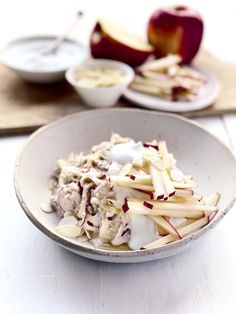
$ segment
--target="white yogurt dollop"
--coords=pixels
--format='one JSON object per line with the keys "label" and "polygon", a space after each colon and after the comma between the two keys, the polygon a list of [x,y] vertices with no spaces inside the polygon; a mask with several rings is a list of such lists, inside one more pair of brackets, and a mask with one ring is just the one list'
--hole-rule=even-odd
{"label": "white yogurt dollop", "polygon": [[129,143],[125,143],[114,145],[111,150],[109,156],[110,160],[115,161],[123,165],[126,163],[131,162],[135,159],[143,158],[142,157],[142,150],[143,146],[141,142],[134,143],[132,142],[127,142]]}
{"label": "white yogurt dollop", "polygon": [[114,145],[111,150],[108,156],[108,157],[112,162],[109,168],[108,173],[110,175],[117,175],[123,166],[127,163],[132,163],[132,161],[138,159],[138,160],[142,159],[142,154],[143,146],[141,142],[133,143],[135,142],[127,142],[129,143],[125,143]]}
{"label": "white yogurt dollop", "polygon": [[119,174],[120,171],[122,167],[122,165],[117,162],[113,161],[112,162],[109,167],[108,171],[108,175],[115,175]]}
{"label": "white yogurt dollop", "polygon": [[128,243],[129,247],[133,250],[138,250],[143,247],[143,246],[152,242],[158,239],[158,235],[156,234],[156,230],[155,223],[150,219],[149,218],[142,215],[130,215],[131,234]]}

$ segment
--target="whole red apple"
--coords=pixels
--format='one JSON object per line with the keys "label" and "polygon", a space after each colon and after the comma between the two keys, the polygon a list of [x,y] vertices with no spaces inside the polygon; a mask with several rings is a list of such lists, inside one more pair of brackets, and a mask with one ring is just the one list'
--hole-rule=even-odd
{"label": "whole red apple", "polygon": [[153,47],[137,36],[137,35],[122,28],[116,24],[108,20],[100,19],[95,26],[92,32],[90,40],[90,45],[91,53],[94,58],[103,58],[117,60],[128,64],[133,67],[141,65],[153,52]]}
{"label": "whole red apple", "polygon": [[182,63],[189,63],[195,56],[199,49],[203,33],[203,20],[198,12],[186,6],[172,6],[160,9],[159,9],[152,15],[149,21],[147,30],[149,42],[155,47],[156,56],[165,56],[169,54],[179,54],[182,58]]}

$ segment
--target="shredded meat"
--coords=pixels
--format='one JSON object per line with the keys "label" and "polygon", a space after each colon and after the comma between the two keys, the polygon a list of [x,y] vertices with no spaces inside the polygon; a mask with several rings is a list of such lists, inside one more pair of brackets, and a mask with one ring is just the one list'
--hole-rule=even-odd
{"label": "shredded meat", "polygon": [[[92,147],[90,154],[86,155],[82,153],[78,155],[71,153],[67,160],[60,159],[50,181],[50,188],[52,192],[51,201],[52,206],[60,217],[64,217],[72,215],[78,219],[78,224],[82,229],[82,234],[86,234],[88,238],[96,239],[96,237],[100,237],[104,243],[110,243],[114,245],[119,245],[128,242],[129,233],[126,228],[129,228],[127,218],[123,212],[118,214],[110,213],[105,208],[108,199],[115,199],[116,194],[111,183],[106,174],[110,165],[110,162],[107,156],[109,151],[115,144],[124,143],[131,139],[121,137],[117,134],[113,134],[111,140]],[[114,219],[110,220],[112,214]]]}

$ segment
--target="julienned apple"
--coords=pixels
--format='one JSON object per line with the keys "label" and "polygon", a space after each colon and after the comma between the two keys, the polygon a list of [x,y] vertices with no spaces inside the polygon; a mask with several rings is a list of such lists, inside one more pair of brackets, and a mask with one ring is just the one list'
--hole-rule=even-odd
{"label": "julienned apple", "polygon": [[106,58],[120,61],[128,64],[133,67],[140,65],[153,53],[153,47],[147,43],[135,34],[126,30],[122,28],[116,24],[108,20],[104,19],[99,19],[93,31],[90,39],[90,43],[91,53],[94,58]]}
{"label": "julienned apple", "polygon": [[203,22],[201,16],[197,11],[185,6],[170,6],[170,7],[159,9],[152,15],[149,21],[147,30],[149,42],[155,47],[155,52],[158,57],[167,55],[171,53],[174,54],[179,54],[182,58],[182,63],[189,63],[195,56],[199,49],[203,33]]}

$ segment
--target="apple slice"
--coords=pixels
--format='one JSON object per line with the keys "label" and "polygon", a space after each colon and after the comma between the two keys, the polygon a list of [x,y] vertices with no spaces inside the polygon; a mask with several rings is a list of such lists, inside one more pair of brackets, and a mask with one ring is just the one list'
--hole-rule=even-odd
{"label": "apple slice", "polygon": [[139,70],[144,71],[148,70],[151,71],[157,72],[161,72],[165,70],[174,65],[176,65],[180,63],[181,61],[181,57],[177,55],[168,55],[167,57],[158,59],[144,64],[140,67],[139,66]]}
{"label": "apple slice", "polygon": [[[115,176],[110,176],[110,181],[119,185],[131,187],[139,189],[143,189],[139,187],[134,187],[137,185],[147,185],[145,189],[144,187],[143,190],[150,191],[154,191],[154,189],[151,184],[152,184],[152,179],[151,175],[145,175],[135,176],[135,179],[133,180],[128,177],[117,176],[113,175]],[[183,190],[187,189],[191,190],[194,188],[194,184],[190,183],[174,182],[172,182],[173,185],[175,189],[179,189]]]}
{"label": "apple slice", "polygon": [[115,23],[109,20],[105,19],[99,19],[93,31],[90,39],[90,43],[91,53],[94,58],[105,58],[117,60],[128,64],[131,66],[135,67],[143,63],[153,52],[153,47],[147,43],[141,38],[135,34],[119,26]]}
{"label": "apple slice", "polygon": [[[169,234],[169,232],[168,232],[163,228],[159,225],[157,223],[156,227],[157,225],[157,231],[160,236],[165,236]],[[156,217],[158,217],[157,215]]]}
{"label": "apple slice", "polygon": [[154,188],[154,199],[162,199],[166,197],[168,197],[166,188],[165,187],[161,173],[158,169],[151,164],[150,165],[150,171],[152,179],[152,183]]}
{"label": "apple slice", "polygon": [[[218,203],[220,196],[220,194],[216,192],[214,193],[209,197],[206,199],[205,200],[205,204],[207,205],[216,206]],[[210,215],[211,214],[207,214],[209,215],[209,219],[210,221],[215,217],[218,212],[218,210],[216,211]]]}
{"label": "apple slice", "polygon": [[189,189],[191,190],[196,186],[192,183],[188,183],[176,182],[172,182],[175,188],[178,189]]}
{"label": "apple slice", "polygon": [[133,166],[132,163],[126,163],[121,169],[119,173],[119,176],[125,176],[130,173],[131,170]]}
{"label": "apple slice", "polygon": [[177,189],[175,193],[175,196],[180,197],[190,197],[194,195],[194,191],[192,190],[185,190]]}
{"label": "apple slice", "polygon": [[[186,226],[179,228],[176,229],[182,238],[190,233],[195,231],[201,228],[207,224],[208,224],[208,217],[204,217],[200,219],[199,219],[194,222],[189,224]],[[170,234],[168,235],[163,237],[143,247],[145,249],[151,249],[158,248],[166,244],[176,240],[176,238],[174,235]]]}
{"label": "apple slice", "polygon": [[[182,205],[177,208],[173,208],[169,205],[174,205],[172,204],[168,204],[165,202],[157,202],[161,204],[160,205],[157,210],[156,208],[155,208],[150,200],[144,202],[139,200],[135,200],[131,199],[133,200],[128,200],[127,205],[128,209],[128,213],[133,214],[142,215],[163,216],[179,218],[195,218],[195,219],[203,217],[205,215],[203,211],[204,210],[195,209],[189,210],[185,208],[181,209]],[[123,203],[113,200],[109,200],[109,201],[114,207],[118,209],[122,209]],[[151,207],[148,206],[148,207],[143,204],[146,203],[147,205],[151,205]]]}
{"label": "apple slice", "polygon": [[130,177],[114,176],[110,176],[111,183],[112,182],[120,184],[132,183],[141,184],[148,184],[150,185],[152,181],[150,175],[136,175],[134,180],[133,181]]}
{"label": "apple slice", "polygon": [[170,197],[174,195],[175,193],[175,189],[171,180],[170,179],[170,178],[166,170],[162,171],[161,174],[165,185],[165,189],[166,189],[168,196],[166,197]]}
{"label": "apple slice", "polygon": [[199,200],[199,198],[195,196],[191,197],[180,197],[173,195],[175,196],[170,197],[167,201],[171,203],[184,204],[191,204],[206,205],[204,201],[203,200]]}
{"label": "apple slice", "polygon": [[205,204],[207,205],[216,206],[219,200],[220,196],[220,194],[216,192],[217,193],[214,193],[209,197],[206,199],[205,200]]}
{"label": "apple slice", "polygon": [[164,208],[156,209],[150,209],[136,202],[128,202],[129,209],[129,213],[131,214],[146,215],[159,216],[163,216],[179,218],[200,218],[204,216],[204,212],[199,210],[194,210],[190,211],[185,209],[186,210],[174,210],[170,208],[168,209],[162,209]]}
{"label": "apple slice", "polygon": [[177,182],[181,182],[184,178],[183,172],[177,168],[172,168],[174,169],[171,169],[170,173],[171,179]]}
{"label": "apple slice", "polygon": [[[166,201],[162,201],[150,200],[147,202],[151,204],[153,209],[162,210],[167,210],[176,211],[180,210],[193,211],[199,211],[214,212],[218,209],[214,206],[208,205],[194,204],[178,203],[174,203]],[[132,199],[132,203],[135,203],[142,205],[142,201],[138,199]],[[128,203],[131,203],[129,200],[128,198]]]}
{"label": "apple slice", "polygon": [[161,217],[155,216],[149,216],[155,223],[167,232],[175,236],[176,238],[181,239],[181,237],[176,228],[171,223],[167,218],[160,216]]}
{"label": "apple slice", "polygon": [[159,170],[163,170],[165,169],[165,165],[163,161],[161,160],[160,156],[155,148],[154,148],[150,146],[144,149],[144,158],[148,164],[150,163]]}
{"label": "apple slice", "polygon": [[167,147],[166,142],[162,140],[163,141],[159,141],[158,143],[159,153],[161,154],[162,158],[164,158],[168,155],[168,151]]}

